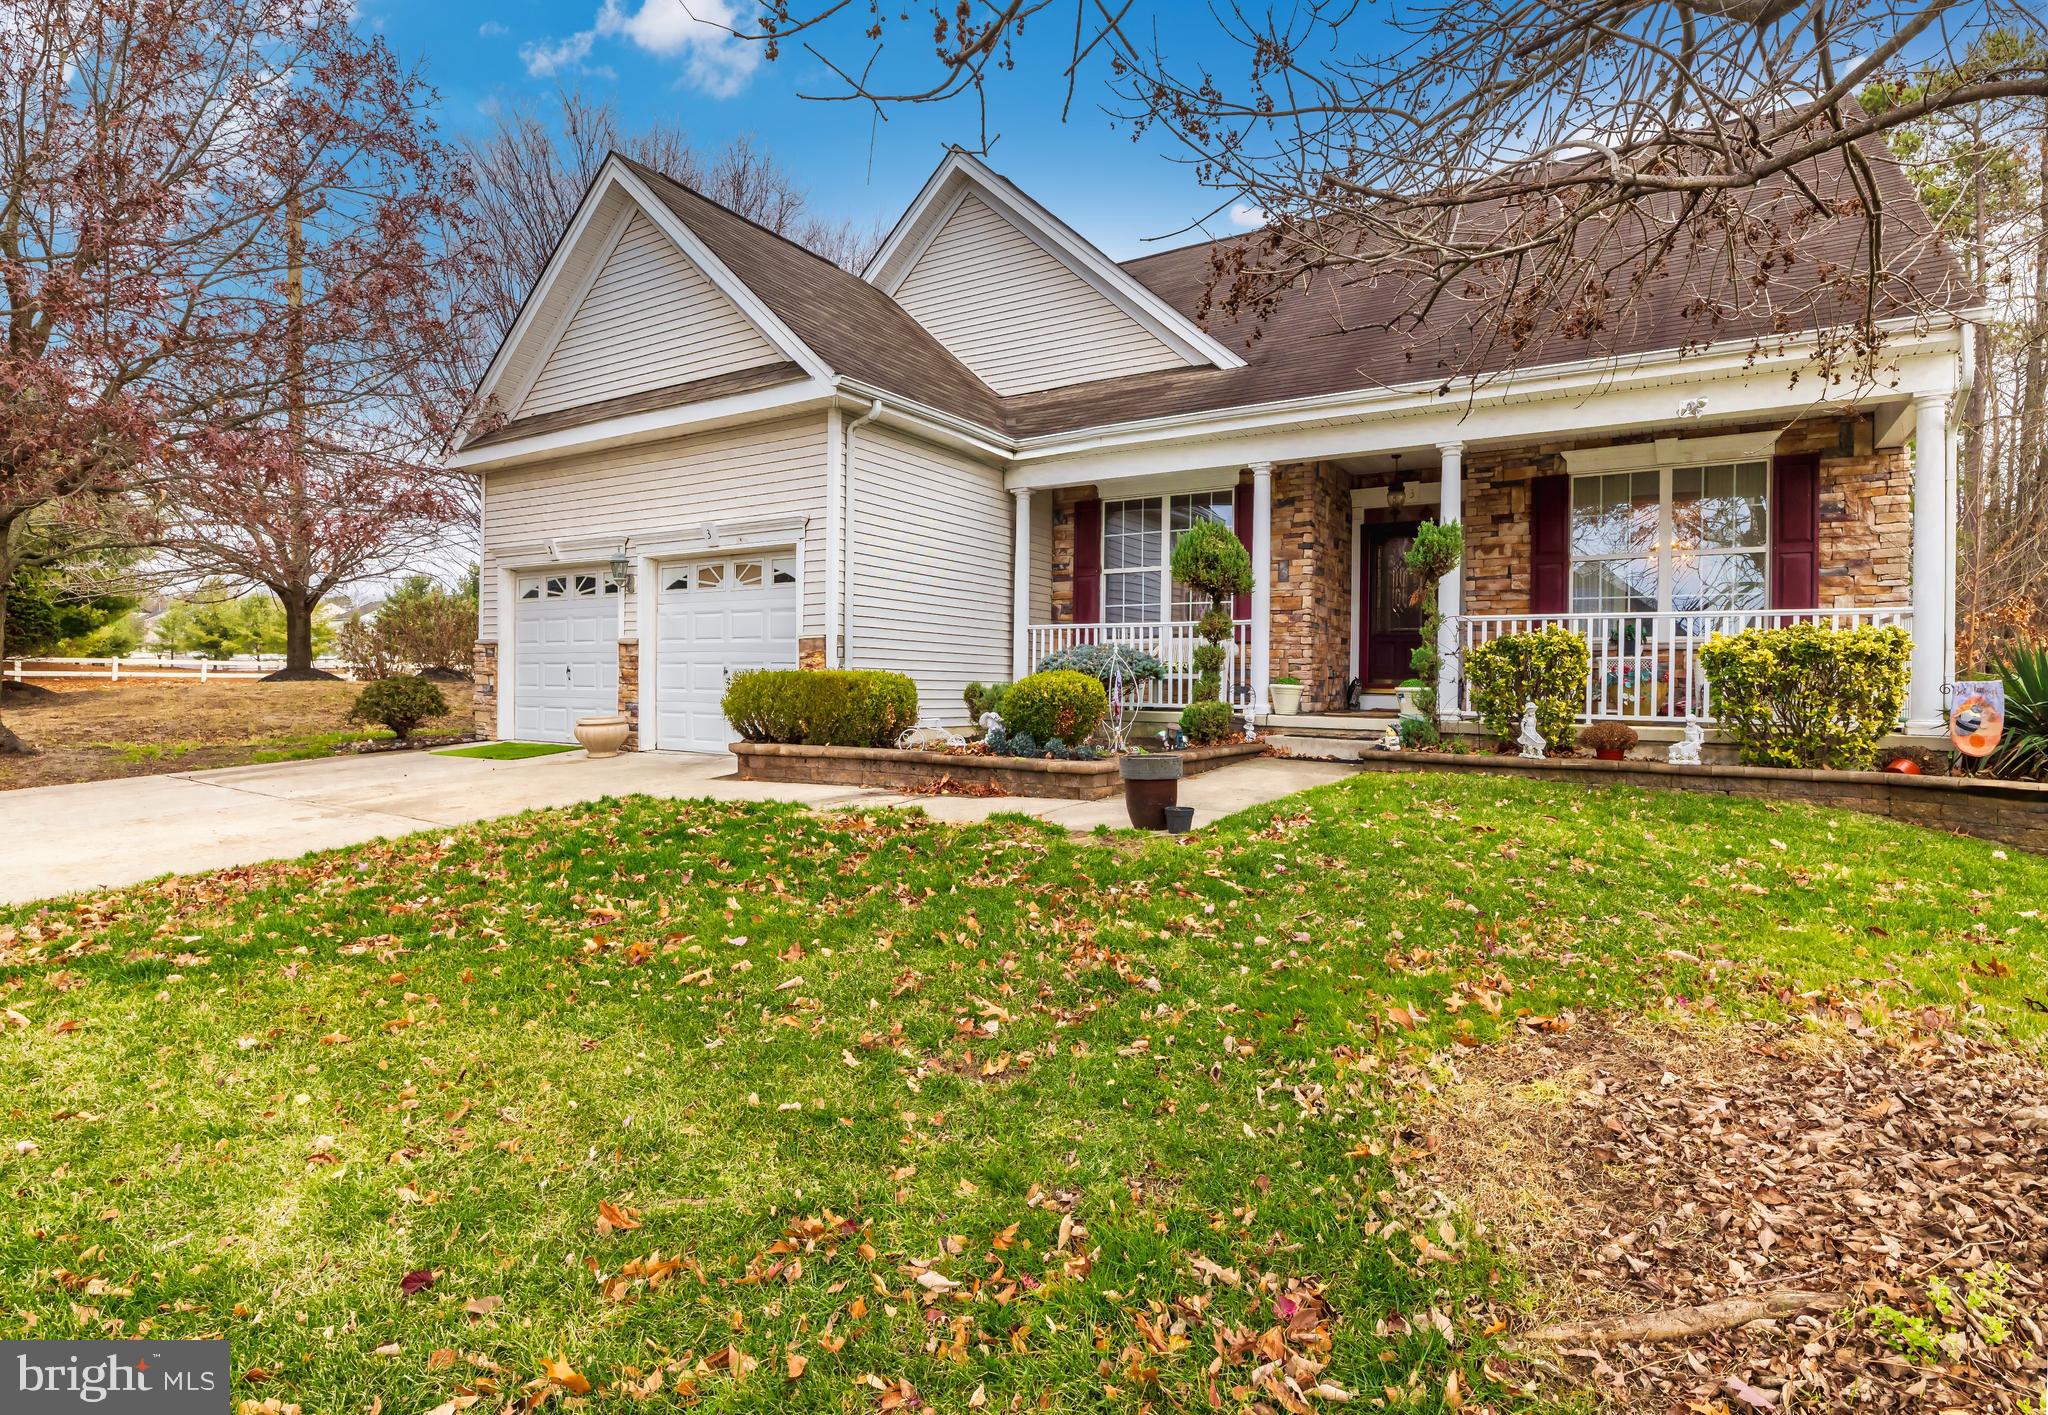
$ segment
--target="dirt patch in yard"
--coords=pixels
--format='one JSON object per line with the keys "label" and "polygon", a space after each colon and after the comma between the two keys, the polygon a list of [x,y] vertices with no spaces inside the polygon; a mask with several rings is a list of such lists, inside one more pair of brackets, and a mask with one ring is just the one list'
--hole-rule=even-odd
{"label": "dirt patch in yard", "polygon": [[[1635,1411],[2012,1411],[2039,1409],[2048,1367],[2048,1076],[2036,1062],[1943,1032],[1904,1040],[1753,1025],[1698,1031],[1662,1027],[1627,1030],[1595,1021],[1560,1037],[1531,1038],[1460,1058],[1460,1083],[1442,1092],[1432,1176],[1538,1284],[1543,1302],[1530,1327],[1572,1321],[1596,1328],[1550,1342],[1508,1337],[1599,1392],[1610,1408]],[[1789,1291],[1824,1295],[1801,1310],[1714,1331],[1696,1309],[1731,1299],[1780,1298]],[[1686,1333],[1638,1341],[1628,1319],[1682,1310]]]}
{"label": "dirt patch in yard", "polygon": [[[4,722],[39,751],[31,757],[0,756],[0,790],[210,768],[330,754],[370,735],[345,717],[361,686],[346,682],[251,682],[141,681],[118,684],[49,680],[46,692],[5,696]],[[424,725],[423,734],[462,728],[468,723],[470,687],[466,683],[438,685],[451,710],[449,717]]]}

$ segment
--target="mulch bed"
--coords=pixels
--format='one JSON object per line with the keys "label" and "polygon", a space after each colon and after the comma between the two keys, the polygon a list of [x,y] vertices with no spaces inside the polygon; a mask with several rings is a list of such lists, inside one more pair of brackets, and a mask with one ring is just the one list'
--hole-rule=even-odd
{"label": "mulch bed", "polygon": [[[1598,1387],[1613,1409],[1651,1412],[1792,1411],[1960,1412],[2040,1410],[2048,1359],[2048,1076],[2036,1062],[1939,1029],[1879,1042],[1864,1028],[1824,1035],[1758,1024],[1703,1035],[1668,1027],[1634,1036],[1598,1022],[1464,1058],[1430,1169],[1537,1278],[1551,1304],[1541,1318],[1574,1317],[1606,1334],[1520,1345],[1535,1363]],[[1613,1332],[1629,1317],[1793,1290],[1826,1296],[1799,1313],[1655,1341],[1627,1341]]]}

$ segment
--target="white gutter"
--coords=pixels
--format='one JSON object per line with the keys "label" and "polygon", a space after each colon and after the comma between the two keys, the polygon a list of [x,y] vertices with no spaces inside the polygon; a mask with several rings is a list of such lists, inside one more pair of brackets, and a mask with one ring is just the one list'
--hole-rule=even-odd
{"label": "white gutter", "polygon": [[844,468],[845,497],[844,542],[842,561],[844,579],[842,645],[842,667],[854,667],[854,558],[856,487],[855,460],[855,434],[859,428],[879,418],[884,410],[884,403],[877,397],[866,412],[845,426],[841,458]]}

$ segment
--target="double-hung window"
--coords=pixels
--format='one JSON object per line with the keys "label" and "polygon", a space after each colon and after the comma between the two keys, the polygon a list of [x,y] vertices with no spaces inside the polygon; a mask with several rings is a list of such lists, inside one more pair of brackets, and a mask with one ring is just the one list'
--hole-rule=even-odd
{"label": "double-hung window", "polygon": [[1637,471],[1585,473],[1572,478],[1571,525],[1571,608],[1574,613],[1645,614],[1655,612],[1685,613],[1760,609],[1767,605],[1769,462],[1759,460]]}
{"label": "double-hung window", "polygon": [[1111,501],[1104,503],[1102,529],[1102,604],[1106,623],[1192,622],[1206,612],[1208,600],[1170,577],[1172,547],[1186,530],[1204,519],[1230,525],[1234,517],[1235,489],[1226,488],[1213,491]]}

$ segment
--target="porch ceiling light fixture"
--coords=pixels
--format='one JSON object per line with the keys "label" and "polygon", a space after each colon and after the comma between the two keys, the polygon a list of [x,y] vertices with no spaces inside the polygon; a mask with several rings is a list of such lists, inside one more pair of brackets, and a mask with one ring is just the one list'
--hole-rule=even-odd
{"label": "porch ceiling light fixture", "polygon": [[1409,495],[1401,476],[1400,462],[1402,454],[1396,453],[1392,455],[1393,468],[1392,477],[1386,492],[1386,505],[1391,510],[1400,510],[1406,505]]}

